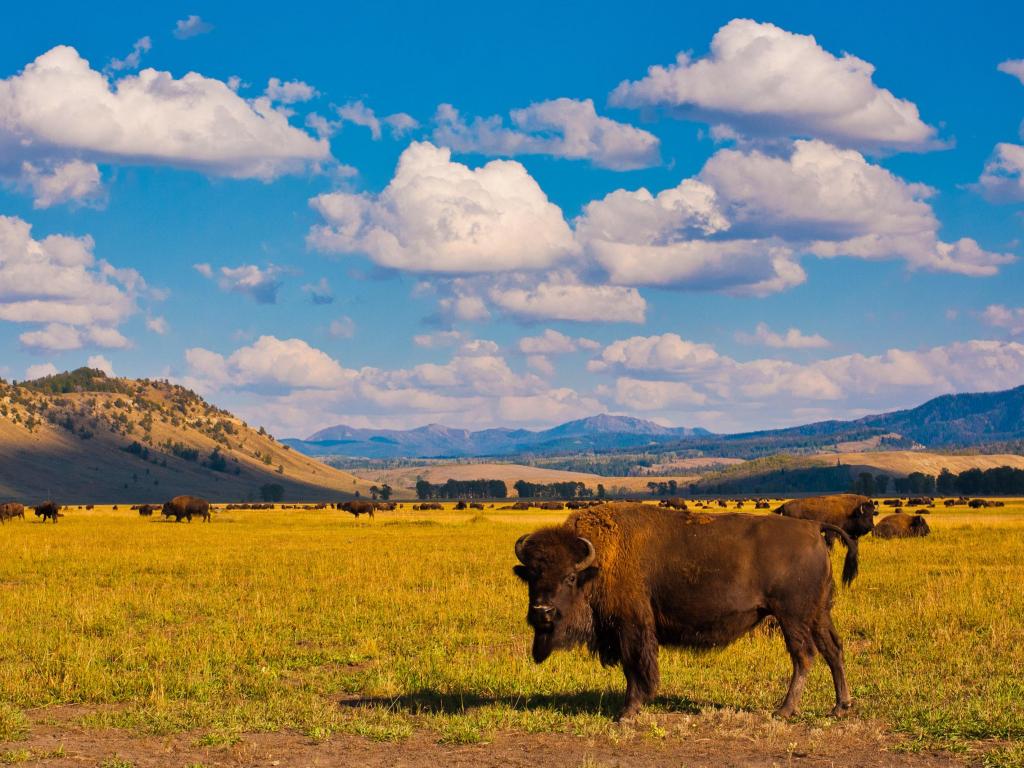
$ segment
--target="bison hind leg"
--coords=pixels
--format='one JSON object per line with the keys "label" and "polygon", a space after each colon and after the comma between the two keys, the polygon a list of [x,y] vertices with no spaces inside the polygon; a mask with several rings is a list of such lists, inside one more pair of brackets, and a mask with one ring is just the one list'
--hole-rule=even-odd
{"label": "bison hind leg", "polygon": [[815,645],[822,655],[830,669],[835,689],[836,703],[832,711],[832,717],[844,717],[852,707],[852,701],[845,674],[842,642],[833,624],[829,611],[825,609],[815,626],[813,632]]}
{"label": "bison hind leg", "polygon": [[815,654],[815,644],[810,629],[805,621],[781,616],[777,616],[793,666],[793,671],[787,692],[783,701],[776,709],[774,713],[776,717],[788,719],[797,713],[799,704]]}

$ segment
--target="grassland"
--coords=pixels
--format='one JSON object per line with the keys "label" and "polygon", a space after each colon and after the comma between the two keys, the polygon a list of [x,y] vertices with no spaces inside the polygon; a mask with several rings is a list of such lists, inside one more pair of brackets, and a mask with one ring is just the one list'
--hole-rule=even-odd
{"label": "grassland", "polygon": [[779,635],[764,628],[725,650],[702,655],[662,650],[662,695],[634,731],[624,731],[609,718],[621,701],[623,678],[580,653],[558,653],[542,667],[530,662],[525,592],[511,573],[513,541],[523,532],[562,519],[562,513],[487,511],[483,514],[402,511],[356,521],[344,514],[306,511],[218,512],[212,525],[163,523],[123,510],[72,511],[56,525],[16,521],[0,527],[0,759],[60,765],[61,755],[45,758],[33,734],[77,732],[153,745],[156,738],[225,750],[251,735],[289,734],[306,745],[354,744],[413,745],[504,743],[518,738],[585,739],[590,744],[619,744],[630,739],[681,744],[696,733],[738,743],[759,734],[792,750],[802,732],[821,750],[852,727],[883,732],[892,757],[943,750],[980,765],[1014,765],[1024,758],[1024,643],[1024,503],[993,511],[937,510],[931,515],[932,538],[902,541],[862,540],[861,577],[838,596],[834,617],[846,641],[848,671],[856,701],[852,724],[834,725],[825,719],[832,693],[825,666],[816,664],[798,723],[776,726],[766,717],[786,687],[790,667]]}

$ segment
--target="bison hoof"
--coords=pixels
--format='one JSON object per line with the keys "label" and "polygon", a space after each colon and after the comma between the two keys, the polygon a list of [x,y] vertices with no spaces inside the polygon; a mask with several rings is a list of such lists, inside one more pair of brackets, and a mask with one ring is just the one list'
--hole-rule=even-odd
{"label": "bison hoof", "polygon": [[849,714],[852,709],[852,702],[847,702],[843,703],[837,703],[831,712],[832,718],[840,719]]}
{"label": "bison hoof", "polygon": [[782,705],[773,711],[773,716],[780,719],[787,720],[793,717],[797,712],[796,707]]}
{"label": "bison hoof", "polygon": [[620,713],[615,717],[615,722],[626,723],[633,721],[638,715],[641,709],[641,705],[637,703],[632,704],[627,704]]}

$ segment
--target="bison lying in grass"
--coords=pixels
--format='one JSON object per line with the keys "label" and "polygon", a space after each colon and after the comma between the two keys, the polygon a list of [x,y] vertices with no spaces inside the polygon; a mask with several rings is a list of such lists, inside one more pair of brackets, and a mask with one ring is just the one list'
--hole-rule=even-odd
{"label": "bison lying in grass", "polygon": [[621,665],[626,678],[626,700],[620,717],[630,717],[655,696],[659,683],[658,649],[661,644],[701,649],[726,646],[772,615],[779,622],[794,668],[789,690],[775,713],[785,718],[795,714],[815,651],[820,651],[831,669],[836,698],[833,715],[842,716],[852,704],[845,676],[841,643],[830,614],[834,592],[831,559],[821,533],[831,533],[848,547],[841,579],[848,585],[858,572],[857,542],[844,531],[827,523],[743,514],[688,514],[636,504],[610,504],[571,514],[561,526],[545,528],[517,540],[515,574],[529,586],[528,622],[534,630],[532,657],[539,664],[555,650],[584,644],[606,665]]}
{"label": "bison lying in grass", "polygon": [[930,534],[930,528],[924,517],[919,514],[912,515],[904,513],[895,513],[884,518],[875,525],[873,532],[874,536],[885,539],[896,538],[923,537]]}
{"label": "bison lying in grass", "polygon": [[162,515],[166,518],[174,517],[176,522],[180,522],[184,518],[190,523],[193,517],[200,517],[207,523],[211,521],[210,505],[208,501],[199,497],[187,495],[180,495],[164,503],[162,507]]}
{"label": "bison lying in grass", "polygon": [[[853,538],[858,538],[870,532],[874,525],[875,505],[869,497],[853,494],[835,494],[837,495],[817,496],[791,500],[779,506],[773,512],[787,517],[824,522],[841,529]],[[830,546],[835,538],[830,533],[826,538]]]}

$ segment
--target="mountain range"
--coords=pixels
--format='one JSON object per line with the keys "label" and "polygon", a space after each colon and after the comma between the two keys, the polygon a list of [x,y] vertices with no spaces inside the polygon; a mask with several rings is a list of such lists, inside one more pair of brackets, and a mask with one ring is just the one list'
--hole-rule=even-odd
{"label": "mountain range", "polygon": [[281,442],[309,455],[375,458],[440,458],[505,457],[521,454],[546,454],[633,451],[641,449],[655,453],[672,451],[742,458],[754,458],[780,452],[805,453],[832,449],[842,444],[863,443],[875,448],[964,448],[1024,440],[1024,386],[997,392],[942,395],[914,408],[873,415],[850,421],[833,420],[782,429],[723,435],[699,428],[666,427],[641,419],[605,414],[573,421],[542,431],[499,429],[470,431],[433,424],[410,430],[382,430],[358,429],[342,425],[322,429],[303,440],[288,439]]}
{"label": "mountain range", "polygon": [[643,447],[651,444],[683,440],[691,437],[712,435],[707,430],[678,427],[664,427],[649,421],[625,416],[603,414],[565,423],[547,430],[505,429],[501,428],[471,431],[432,424],[409,430],[381,430],[361,429],[340,425],[320,430],[304,440],[287,439],[282,442],[308,455],[318,456],[339,455],[375,458],[420,457],[425,458],[454,458],[485,456],[504,456],[528,453],[550,453],[604,451]]}

